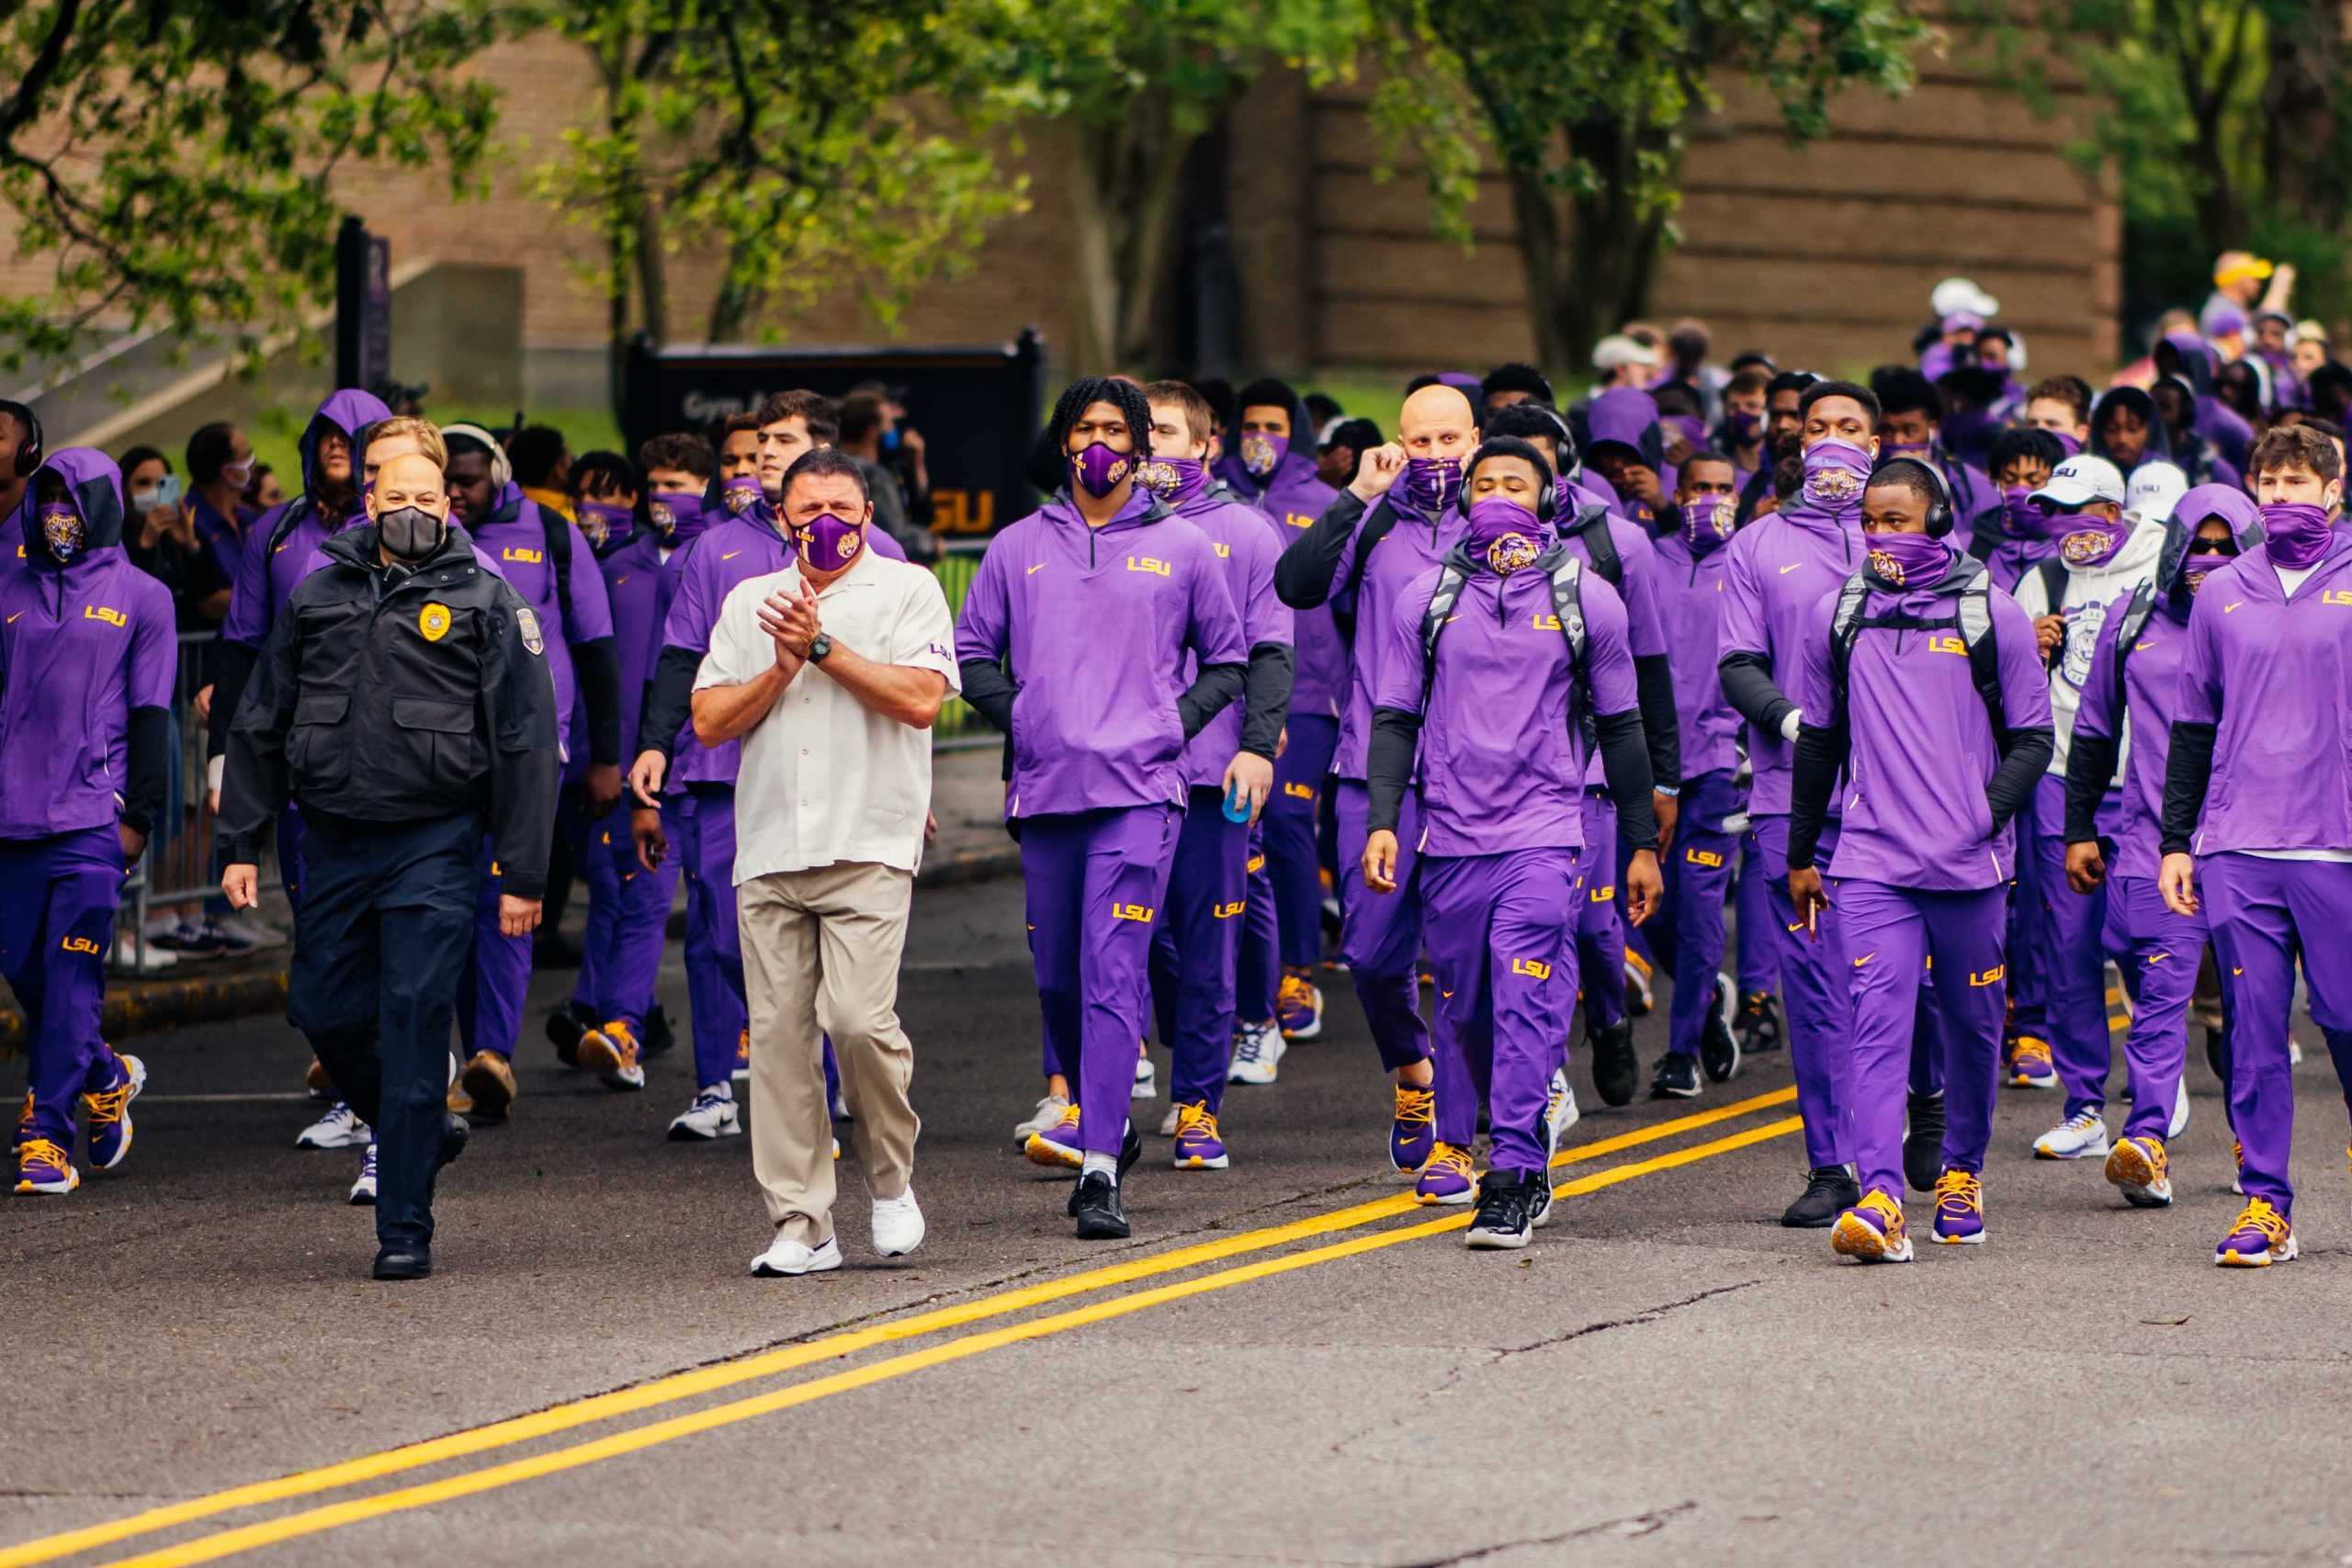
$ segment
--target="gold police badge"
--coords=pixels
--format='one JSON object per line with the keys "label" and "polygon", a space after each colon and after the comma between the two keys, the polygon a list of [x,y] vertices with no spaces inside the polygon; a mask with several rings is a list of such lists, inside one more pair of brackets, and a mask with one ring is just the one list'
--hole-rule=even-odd
{"label": "gold police badge", "polygon": [[430,602],[424,605],[419,613],[418,625],[420,635],[429,642],[437,642],[448,632],[451,623],[451,613],[447,605],[437,602]]}

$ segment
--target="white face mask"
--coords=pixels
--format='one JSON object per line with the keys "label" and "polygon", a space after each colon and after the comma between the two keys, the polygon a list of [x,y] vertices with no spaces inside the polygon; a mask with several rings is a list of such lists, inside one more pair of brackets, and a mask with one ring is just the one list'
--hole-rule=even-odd
{"label": "white face mask", "polygon": [[250,457],[241,462],[234,462],[223,466],[220,472],[220,480],[241,491],[250,484],[254,469],[254,461]]}

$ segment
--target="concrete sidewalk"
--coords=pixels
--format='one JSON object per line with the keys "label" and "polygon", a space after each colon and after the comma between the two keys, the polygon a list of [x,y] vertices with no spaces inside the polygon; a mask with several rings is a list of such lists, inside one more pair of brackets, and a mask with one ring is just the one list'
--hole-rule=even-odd
{"label": "concrete sidewalk", "polygon": [[[281,1012],[286,1003],[289,947],[280,946],[244,957],[190,963],[153,977],[110,975],[101,1032],[108,1042],[203,1022]],[[1018,850],[1002,827],[1001,750],[994,744],[939,752],[935,757],[933,807],[940,831],[925,853],[916,884],[923,887],[972,882],[1019,872]],[[16,1055],[23,1047],[25,1019],[11,1000],[0,1003],[0,1059]],[[584,917],[584,896],[574,894],[556,939],[576,964],[579,931]],[[290,929],[290,917],[281,902],[263,914],[280,929]],[[679,932],[684,889],[672,918],[673,936]]]}

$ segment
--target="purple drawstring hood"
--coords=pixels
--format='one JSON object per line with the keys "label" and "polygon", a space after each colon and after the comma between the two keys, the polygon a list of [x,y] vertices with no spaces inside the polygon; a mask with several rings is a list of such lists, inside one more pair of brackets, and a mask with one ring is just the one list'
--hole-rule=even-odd
{"label": "purple drawstring hood", "polygon": [[1591,404],[1588,416],[1589,437],[1582,453],[1589,465],[1600,446],[1613,444],[1629,448],[1640,462],[1657,471],[1663,462],[1663,440],[1656,400],[1647,392],[1629,388],[1615,388],[1600,395]]}

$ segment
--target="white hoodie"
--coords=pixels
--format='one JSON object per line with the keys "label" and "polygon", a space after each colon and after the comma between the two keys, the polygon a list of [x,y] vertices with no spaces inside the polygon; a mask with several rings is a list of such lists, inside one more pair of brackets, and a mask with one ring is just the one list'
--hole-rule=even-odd
{"label": "white hoodie", "polygon": [[[2166,531],[2164,523],[2128,512],[2123,517],[2134,526],[2112,558],[2097,567],[2067,564],[2063,603],[2055,609],[2065,616],[2066,632],[2063,656],[2050,681],[2055,744],[2048,772],[2064,777],[2072,730],[2098,635],[2109,612],[2119,609],[2140,584],[2154,578]],[[2019,580],[2014,597],[2029,616],[2037,620],[2051,612],[2039,563]],[[2128,725],[2118,746],[2116,770],[2109,787],[2120,786],[2128,756]]]}

